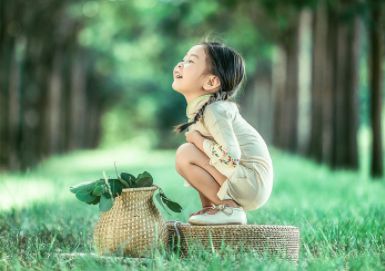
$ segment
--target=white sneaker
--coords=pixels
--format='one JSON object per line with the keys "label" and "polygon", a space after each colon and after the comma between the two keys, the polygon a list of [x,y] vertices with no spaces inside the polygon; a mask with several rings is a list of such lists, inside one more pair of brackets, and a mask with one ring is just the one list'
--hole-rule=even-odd
{"label": "white sneaker", "polygon": [[191,216],[188,220],[189,224],[202,225],[209,225],[232,224],[247,224],[247,219],[246,214],[242,207],[232,207],[224,205],[218,205],[213,208],[219,210],[213,214],[205,213]]}

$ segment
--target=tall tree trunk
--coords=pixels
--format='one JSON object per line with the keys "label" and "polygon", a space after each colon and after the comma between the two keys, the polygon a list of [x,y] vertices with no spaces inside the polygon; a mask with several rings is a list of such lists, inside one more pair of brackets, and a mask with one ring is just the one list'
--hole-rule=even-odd
{"label": "tall tree trunk", "polygon": [[312,14],[311,10],[307,9],[302,10],[300,14],[299,46],[299,80],[298,103],[298,152],[302,155],[306,155],[309,143],[310,135],[310,124],[311,108],[310,103],[311,85],[310,87],[311,79],[311,59],[312,55],[310,45],[311,47],[311,30]]}
{"label": "tall tree trunk", "polygon": [[101,133],[101,119],[103,111],[103,104],[101,99],[99,95],[95,95],[93,92],[99,87],[97,86],[98,82],[97,79],[92,79],[91,77],[88,87],[87,92],[88,102],[87,106],[88,110],[87,111],[86,132],[87,139],[85,143],[84,147],[91,148],[95,148],[98,144],[100,139]]}
{"label": "tall tree trunk", "polygon": [[294,22],[288,34],[289,39],[287,41],[285,45],[286,60],[286,72],[284,113],[284,119],[282,132],[285,136],[283,138],[283,145],[285,149],[293,153],[297,152],[298,123],[298,109],[299,67],[298,55],[299,51],[299,45],[298,41],[299,37],[299,22],[298,17]]}
{"label": "tall tree trunk", "polygon": [[345,85],[346,81],[345,81],[347,69],[347,46],[346,42],[347,26],[341,24],[338,20],[338,14],[333,14],[335,27],[333,32],[335,36],[333,37],[334,45],[330,50],[334,50],[334,55],[332,65],[335,67],[333,92],[334,91],[334,132],[333,157],[331,165],[333,168],[337,168],[342,165],[346,159],[348,145],[347,140],[348,133],[347,128],[347,121],[345,118],[345,113],[348,109],[346,104]]}
{"label": "tall tree trunk", "polygon": [[8,167],[9,158],[10,146],[8,142],[9,130],[9,84],[10,68],[13,54],[12,53],[13,44],[14,38],[5,38],[4,42],[2,45],[0,53],[1,54],[0,58],[0,169]]}
{"label": "tall tree trunk", "polygon": [[382,106],[381,108],[382,100],[381,93],[383,81],[383,71],[382,67],[384,58],[384,42],[383,37],[384,25],[381,20],[384,15],[383,8],[382,6],[378,7],[372,7],[371,12],[371,23],[369,27],[369,40],[370,44],[369,55],[369,82],[371,95],[370,96],[370,118],[372,133],[372,141],[370,175],[375,178],[379,178],[383,176],[383,144],[381,120],[382,114]]}
{"label": "tall tree trunk", "polygon": [[345,86],[345,96],[348,110],[345,112],[348,125],[347,126],[348,135],[347,140],[348,147],[347,152],[347,159],[345,163],[348,168],[357,169],[359,168],[358,150],[358,145],[357,140],[359,124],[359,102],[358,98],[359,86],[359,66],[360,32],[360,19],[356,15],[349,24],[347,39],[347,50],[348,54],[346,62],[347,64],[347,74]]}
{"label": "tall tree trunk", "polygon": [[358,43],[358,19],[354,18],[348,21],[341,14],[346,12],[346,3],[340,1],[335,7],[321,3],[316,10],[313,22],[313,51],[312,74],[312,91],[311,100],[312,108],[310,140],[308,155],[314,158],[319,162],[323,162],[334,168],[342,167],[355,169],[358,167],[357,146],[358,114]]}
{"label": "tall tree trunk", "polygon": [[242,114],[249,120],[250,124],[258,130],[267,142],[272,142],[272,125],[273,121],[271,112],[273,107],[272,103],[271,82],[271,68],[270,64],[264,63],[258,63],[255,73],[246,81],[248,82],[245,87],[244,95],[241,96],[241,102],[243,106],[241,108]]}
{"label": "tall tree trunk", "polygon": [[50,154],[57,153],[60,148],[61,136],[62,132],[61,127],[61,111],[62,103],[61,99],[62,95],[62,74],[61,70],[62,62],[62,55],[61,51],[57,49],[54,54],[51,74],[49,78],[48,99],[47,111],[46,115],[47,119],[47,131],[46,131],[48,139],[47,144],[47,153]]}
{"label": "tall tree trunk", "polygon": [[331,91],[327,89],[328,75],[329,68],[333,69],[332,65],[328,65],[328,14],[326,6],[320,5],[315,12],[312,25],[313,31],[313,48],[312,52],[311,91],[311,114],[310,137],[307,155],[319,162],[323,161],[324,154],[323,153],[323,140],[325,131],[323,126],[328,124],[324,119],[324,112],[323,108],[324,102],[327,98],[325,96],[325,91]]}
{"label": "tall tree trunk", "polygon": [[19,145],[20,150],[19,154],[19,158],[21,162],[21,168],[24,169],[36,164],[41,158],[40,152],[43,123],[41,109],[45,105],[41,103],[44,97],[43,92],[46,84],[42,79],[45,75],[43,66],[36,64],[41,60],[44,43],[34,40],[30,40],[27,42],[26,57],[24,66],[25,82],[29,82],[24,85],[22,103],[22,136]]}
{"label": "tall tree trunk", "polygon": [[359,42],[358,35],[358,18],[354,18],[348,21],[341,21],[339,14],[334,14],[336,22],[335,30],[335,43],[334,48],[335,52],[334,63],[330,63],[336,67],[334,75],[334,115],[333,154],[331,164],[332,168],[347,168],[358,169],[357,143],[358,121],[358,101],[358,46]]}
{"label": "tall tree trunk", "polygon": [[284,148],[283,142],[284,142],[285,133],[282,129],[284,121],[285,121],[284,116],[285,91],[286,73],[286,55],[283,49],[279,46],[277,46],[275,51],[276,53],[274,58],[273,69],[273,90],[274,112],[273,117],[274,121],[273,130],[273,142],[276,147]]}
{"label": "tall tree trunk", "polygon": [[80,148],[84,146],[84,142],[86,138],[85,120],[87,111],[86,104],[87,106],[86,93],[86,68],[84,56],[80,48],[76,48],[72,59],[73,63],[71,78],[70,111],[71,118],[70,123],[69,149],[73,149]]}
{"label": "tall tree trunk", "polygon": [[20,159],[19,159],[21,132],[21,65],[24,57],[25,45],[25,41],[23,37],[17,39],[13,51],[10,69],[9,81],[8,88],[9,86],[8,94],[9,92],[8,117],[8,143],[10,147],[10,150],[8,154],[8,166],[13,169],[20,169]]}
{"label": "tall tree trunk", "polygon": [[331,165],[332,163],[334,132],[335,109],[333,105],[335,101],[334,98],[334,77],[336,73],[336,66],[332,63],[335,59],[334,48],[336,40],[336,27],[335,29],[336,22],[333,17],[330,8],[326,7],[326,21],[325,45],[324,58],[321,60],[323,64],[323,80],[320,82],[321,86],[321,94],[320,101],[322,109],[321,112],[322,123],[320,155],[320,160],[324,163]]}

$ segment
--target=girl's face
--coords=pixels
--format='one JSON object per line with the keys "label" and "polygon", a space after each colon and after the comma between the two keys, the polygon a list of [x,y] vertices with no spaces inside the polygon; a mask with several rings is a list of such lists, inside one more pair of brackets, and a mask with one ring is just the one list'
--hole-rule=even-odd
{"label": "girl's face", "polygon": [[207,73],[206,54],[203,45],[195,45],[189,50],[183,58],[183,60],[176,65],[173,70],[173,76],[174,80],[172,84],[172,88],[178,92],[185,95],[190,97],[197,96],[210,93],[205,86],[206,86],[209,74]]}

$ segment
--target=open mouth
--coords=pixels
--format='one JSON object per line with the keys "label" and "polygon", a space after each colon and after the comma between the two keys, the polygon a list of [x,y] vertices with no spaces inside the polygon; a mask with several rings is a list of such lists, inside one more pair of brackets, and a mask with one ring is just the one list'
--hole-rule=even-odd
{"label": "open mouth", "polygon": [[183,78],[184,77],[179,74],[178,73],[175,77],[179,79]]}

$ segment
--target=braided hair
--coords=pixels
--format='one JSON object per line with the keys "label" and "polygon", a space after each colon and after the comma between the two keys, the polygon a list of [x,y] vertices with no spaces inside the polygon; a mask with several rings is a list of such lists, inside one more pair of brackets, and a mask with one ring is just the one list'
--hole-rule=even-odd
{"label": "braided hair", "polygon": [[245,64],[241,55],[233,49],[220,42],[201,41],[198,45],[203,45],[207,56],[206,61],[206,65],[208,68],[208,72],[217,76],[220,80],[220,88],[217,92],[213,93],[208,100],[198,111],[191,122],[183,123],[175,126],[173,131],[177,133],[181,133],[191,125],[195,123],[202,118],[206,107],[208,105],[217,101],[232,100],[242,85],[246,78],[245,71]]}

